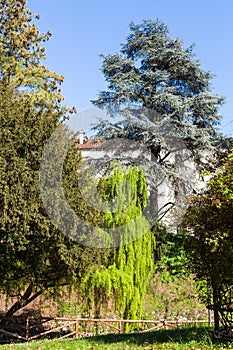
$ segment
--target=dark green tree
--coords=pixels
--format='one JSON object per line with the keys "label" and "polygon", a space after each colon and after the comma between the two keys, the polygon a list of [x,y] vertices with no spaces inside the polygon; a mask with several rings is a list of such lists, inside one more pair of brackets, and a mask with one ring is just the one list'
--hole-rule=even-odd
{"label": "dark green tree", "polygon": [[197,279],[197,280],[206,282],[210,289],[211,295],[206,295],[206,303],[208,303],[210,308],[214,310],[215,324],[215,330],[219,332],[219,321],[221,320],[222,324],[228,328],[232,326],[232,315],[233,311],[232,307],[233,275],[233,266],[232,262],[233,246],[232,214],[233,210],[233,155],[230,154],[223,164],[221,168],[214,173],[208,183],[207,189],[202,194],[194,196],[183,220],[183,227],[186,228],[187,236],[187,240],[185,248],[188,255],[191,268]]}
{"label": "dark green tree", "polygon": [[[27,305],[46,290],[66,285],[77,284],[92,264],[98,264],[99,253],[94,249],[82,246],[59,231],[51,222],[43,205],[40,193],[40,164],[44,148],[51,135],[62,122],[67,110],[60,105],[62,96],[59,90],[59,86],[63,78],[44,67],[40,62],[45,56],[41,42],[45,41],[48,35],[42,35],[32,21],[33,17],[24,0],[5,0],[0,3],[0,124],[0,272],[0,291],[9,296],[17,297],[17,302],[11,306],[5,316],[11,316],[18,310]],[[81,159],[79,150],[74,146],[68,154],[64,164],[63,183],[67,196],[71,202],[76,203],[76,210],[82,212],[82,204],[74,190],[77,185],[77,172]],[[83,215],[88,215],[86,210]],[[53,152],[59,152],[55,148]]]}

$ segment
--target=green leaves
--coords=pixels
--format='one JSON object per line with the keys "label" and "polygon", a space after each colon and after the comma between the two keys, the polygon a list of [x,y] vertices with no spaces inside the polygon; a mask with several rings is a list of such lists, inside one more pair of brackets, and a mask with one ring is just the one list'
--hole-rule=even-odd
{"label": "green leaves", "polygon": [[[8,311],[7,316],[11,316],[20,308],[24,306],[44,291],[52,287],[56,289],[63,285],[78,283],[83,275],[93,263],[98,264],[102,253],[93,249],[79,245],[67,237],[52,224],[46,212],[41,199],[39,175],[40,163],[44,148],[51,135],[61,123],[61,117],[65,118],[68,110],[60,105],[62,97],[59,87],[64,79],[56,73],[50,71],[40,62],[45,56],[44,48],[40,45],[49,38],[50,34],[41,34],[33,21],[33,17],[24,0],[3,0],[0,5],[0,158],[0,292],[17,297],[19,302],[12,306]],[[80,164],[81,158],[78,147],[72,149],[68,155],[64,165],[64,189],[70,201],[77,206],[78,199],[77,192],[77,169]],[[55,148],[55,156],[59,158],[59,151]],[[29,292],[23,297],[25,290]],[[77,209],[82,211],[82,205]]]}
{"label": "green leaves", "polygon": [[[111,295],[115,303],[115,309],[125,318],[131,319],[140,318],[142,315],[143,298],[148,284],[150,275],[153,270],[153,262],[154,238],[151,231],[145,229],[148,225],[145,219],[141,216],[143,208],[146,204],[147,196],[147,191],[145,177],[141,170],[134,167],[127,168],[120,166],[115,168],[108,178],[101,182],[101,188],[104,193],[104,199],[115,201],[117,212],[104,214],[104,222],[107,233],[107,228],[120,227],[121,233],[119,239],[119,247],[113,249],[106,264],[100,268],[98,266],[92,269],[83,282],[84,293],[95,306],[96,315],[100,316],[101,306]],[[117,238],[110,236],[110,241]]]}
{"label": "green leaves", "polygon": [[196,275],[198,279],[203,279],[211,281],[211,284],[221,290],[224,285],[233,285],[233,266],[232,262],[233,248],[233,231],[232,227],[233,217],[233,167],[232,154],[230,154],[223,164],[221,168],[215,172],[209,181],[207,189],[200,195],[196,195],[193,199],[183,221],[183,226],[187,229],[190,234],[187,239],[186,250],[188,254],[192,270]]}

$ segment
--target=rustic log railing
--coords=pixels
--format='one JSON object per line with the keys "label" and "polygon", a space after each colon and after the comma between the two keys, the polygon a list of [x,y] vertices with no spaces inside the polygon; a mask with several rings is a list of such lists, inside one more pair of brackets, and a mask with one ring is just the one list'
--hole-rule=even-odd
{"label": "rustic log railing", "polygon": [[[4,335],[6,341],[13,338],[19,341],[30,341],[41,338],[50,337],[62,338],[73,337],[77,338],[80,337],[93,336],[97,334],[96,330],[93,326],[104,326],[104,327],[99,334],[108,334],[107,329],[122,334],[125,324],[135,324],[135,331],[139,333],[143,333],[161,329],[176,328],[183,326],[189,325],[208,324],[208,320],[175,320],[171,321],[165,320],[136,320],[114,319],[79,318],[43,318],[37,319],[33,317],[28,317],[26,318],[20,318],[21,324],[17,324],[15,331],[11,331],[0,329],[0,335]],[[14,326],[15,317],[6,321],[12,322],[12,329]],[[16,329],[21,329],[21,331],[16,332]],[[89,326],[89,330],[87,330],[87,326]],[[1,336],[2,340],[5,340]]]}

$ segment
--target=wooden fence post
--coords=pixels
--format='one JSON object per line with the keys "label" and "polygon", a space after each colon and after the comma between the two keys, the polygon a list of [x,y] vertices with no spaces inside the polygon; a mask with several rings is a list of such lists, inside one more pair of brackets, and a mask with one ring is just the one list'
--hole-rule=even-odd
{"label": "wooden fence post", "polygon": [[78,322],[76,323],[75,324],[75,338],[78,338],[78,332],[79,326]]}
{"label": "wooden fence post", "polygon": [[119,324],[119,332],[121,335],[122,331],[122,324],[120,320],[118,324]]}
{"label": "wooden fence post", "polygon": [[26,320],[26,324],[25,328],[26,332],[26,336],[25,337],[27,341],[29,338],[29,319],[27,316]]}

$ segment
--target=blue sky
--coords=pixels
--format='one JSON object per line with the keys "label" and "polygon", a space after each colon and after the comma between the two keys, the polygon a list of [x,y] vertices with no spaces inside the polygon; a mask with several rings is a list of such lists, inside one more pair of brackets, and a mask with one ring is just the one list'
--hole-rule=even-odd
{"label": "blue sky", "polygon": [[204,0],[189,1],[185,0],[109,0],[28,0],[28,6],[35,13],[39,13],[41,17],[37,24],[42,31],[51,30],[53,36],[46,45],[47,58],[46,63],[47,67],[65,76],[65,82],[63,86],[63,95],[68,106],[77,106],[78,112],[91,106],[90,100],[96,98],[99,91],[106,88],[104,77],[100,70],[101,66],[101,59],[98,55],[119,52],[120,44],[124,42],[129,32],[129,22],[140,23],[143,19],[160,20],[168,25],[171,36],[183,38],[185,47],[196,42],[195,52],[202,63],[202,67],[216,75],[213,81],[213,92],[226,96],[226,102],[221,111],[224,118],[222,124],[224,133],[233,134],[233,64],[232,60],[233,52],[233,0],[216,1]]}

